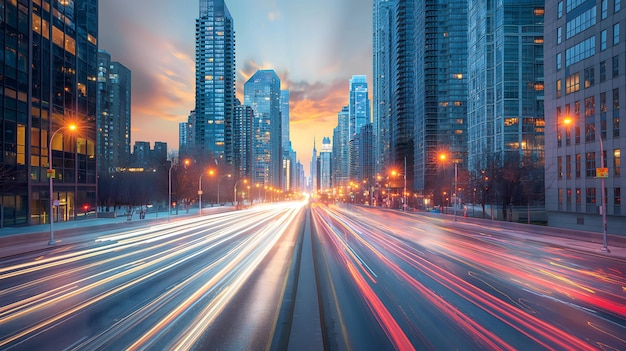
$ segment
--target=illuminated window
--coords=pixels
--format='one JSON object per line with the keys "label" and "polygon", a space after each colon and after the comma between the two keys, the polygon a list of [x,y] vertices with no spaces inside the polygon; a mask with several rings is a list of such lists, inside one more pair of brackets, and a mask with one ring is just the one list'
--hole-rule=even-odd
{"label": "illuminated window", "polygon": [[545,9],[543,8],[535,8],[534,11],[535,16],[544,16],[545,12]]}
{"label": "illuminated window", "polygon": [[576,73],[571,75],[566,78],[566,94],[568,94],[579,91],[580,89],[580,80],[579,73]]}

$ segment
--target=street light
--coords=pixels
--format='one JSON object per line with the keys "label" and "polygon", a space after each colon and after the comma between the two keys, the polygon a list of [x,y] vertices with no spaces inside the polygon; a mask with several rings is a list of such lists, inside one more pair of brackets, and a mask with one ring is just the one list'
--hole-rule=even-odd
{"label": "street light", "polygon": [[222,179],[226,177],[230,178],[231,176],[231,174],[224,174],[226,175],[222,175],[219,179],[218,177],[217,194],[217,203],[219,207],[220,205],[220,197],[219,199],[220,193],[220,183]]}
{"label": "street light", "polygon": [[53,178],[55,178],[55,173],[53,169],[52,154],[52,142],[56,134],[60,131],[64,129],[68,129],[72,131],[76,130],[78,128],[74,123],[69,125],[59,127],[50,137],[48,143],[48,166],[47,174],[49,181],[49,190],[50,196],[49,207],[50,215],[49,213],[50,225],[50,236],[48,245],[53,245],[56,243],[54,239],[54,219],[53,212],[54,208],[53,193]]}
{"label": "street light", "polygon": [[237,181],[234,186],[234,199],[235,207],[237,204],[237,186],[242,180],[245,185],[247,183],[247,179],[243,179],[238,181]]}
{"label": "street light", "polygon": [[[605,180],[608,176],[608,173],[604,165],[604,152],[603,141],[601,136],[599,132],[593,124],[588,124],[594,131],[599,140],[600,148],[600,165],[602,170],[602,174],[598,177],[598,170],[596,170],[596,178],[601,178],[601,200],[600,211],[602,215],[603,233],[603,246],[601,251],[605,252],[610,253],[608,246],[607,239],[607,228],[606,209]],[[562,122],[567,126],[574,122],[571,118],[567,117]]]}
{"label": "street light", "polygon": [[[199,180],[198,197],[199,195],[199,214],[201,217],[202,213],[202,178],[204,174],[204,172],[203,171],[200,175]],[[213,175],[214,174],[214,170],[210,170],[208,171],[209,175]]]}
{"label": "street light", "polygon": [[170,165],[168,173],[168,222],[170,221],[171,211],[171,197],[172,189],[171,191],[172,185],[171,179],[172,177],[172,171],[173,163],[174,162],[170,161]]}
{"label": "street light", "polygon": [[[454,221],[457,221],[457,213],[456,208],[457,210],[458,195],[457,197],[458,187],[457,183],[458,175],[457,162],[453,162],[454,164],[454,193],[452,194],[454,199],[454,205],[453,209],[454,213]],[[440,160],[445,161],[447,157],[446,154],[442,154],[439,156]]]}

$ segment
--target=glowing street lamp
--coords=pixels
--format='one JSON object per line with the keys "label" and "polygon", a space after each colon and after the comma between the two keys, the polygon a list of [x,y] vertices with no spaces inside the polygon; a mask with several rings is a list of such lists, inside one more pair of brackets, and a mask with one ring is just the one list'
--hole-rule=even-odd
{"label": "glowing street lamp", "polygon": [[[201,217],[202,213],[202,192],[203,194],[202,187],[202,178],[204,174],[204,172],[203,171],[200,175],[199,180],[198,197],[199,195],[199,214]],[[214,171],[213,170],[209,170],[207,173],[212,176],[214,173]]]}
{"label": "glowing street lamp", "polygon": [[240,182],[244,182],[242,183],[247,184],[247,179],[244,179],[237,181],[234,186],[234,200],[235,206],[237,203],[237,186]]}
{"label": "glowing street lamp", "polygon": [[48,141],[48,166],[47,174],[49,181],[49,190],[50,196],[49,207],[50,215],[49,213],[50,227],[50,236],[48,245],[53,245],[56,243],[54,239],[54,218],[53,213],[54,209],[53,190],[53,178],[55,178],[55,172],[53,168],[52,155],[52,142],[56,134],[60,131],[64,129],[69,129],[70,131],[74,131],[78,128],[75,124],[71,124],[66,126],[62,126],[55,131],[50,137]]}
{"label": "glowing street lamp", "polygon": [[[458,197],[457,193],[458,191],[458,187],[457,183],[458,175],[457,162],[453,162],[454,164],[454,193],[450,194],[453,196],[454,200],[454,208],[453,206],[454,214],[454,221],[457,221],[457,207]],[[445,154],[440,154],[439,158],[440,158],[441,161],[445,161],[447,159],[447,155]]]}
{"label": "glowing street lamp", "polygon": [[[603,235],[603,246],[601,251],[605,252],[610,253],[608,246],[607,239],[607,228],[606,209],[605,180],[608,176],[608,172],[605,168],[604,161],[604,152],[603,141],[599,131],[595,128],[594,124],[588,124],[594,131],[596,135],[599,140],[600,150],[600,167],[602,174],[598,174],[599,169],[596,170],[596,178],[601,178],[601,200],[600,211],[602,215]],[[574,122],[570,117],[566,117],[563,120],[564,125],[568,126]]]}

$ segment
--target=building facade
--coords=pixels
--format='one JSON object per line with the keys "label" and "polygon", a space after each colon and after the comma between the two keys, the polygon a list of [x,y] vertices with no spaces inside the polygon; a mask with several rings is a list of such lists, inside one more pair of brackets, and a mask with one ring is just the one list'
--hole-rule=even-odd
{"label": "building facade", "polygon": [[[603,231],[603,210],[606,216],[608,233],[626,235],[626,209],[622,209],[621,194],[626,182],[626,174],[621,173],[621,150],[626,147],[626,133],[621,133],[626,97],[626,9],[622,9],[620,0],[561,1],[549,0],[545,2],[545,75],[546,157],[545,178],[546,209],[550,226],[592,231]],[[601,209],[603,192],[605,196],[605,206]]]}
{"label": "building facade", "polygon": [[252,153],[253,157],[253,166],[251,178],[251,183],[270,186],[282,189],[283,182],[282,178],[283,170],[282,136],[281,127],[282,122],[280,110],[280,79],[274,70],[259,70],[244,84],[244,105],[250,106],[254,112]]}
{"label": "building facade", "polygon": [[233,129],[233,133],[238,137],[234,139],[233,149],[234,147],[234,168],[238,179],[251,179],[253,167],[253,155],[254,131],[253,127],[254,121],[254,111],[250,106],[242,105],[237,98],[235,106]]}
{"label": "building facade", "polygon": [[195,86],[196,90],[194,136],[195,152],[199,158],[210,160],[217,159],[223,159],[229,164],[233,164],[233,137],[232,128],[235,99],[235,36],[233,19],[224,0],[199,0],[200,15],[196,22],[196,69]]}
{"label": "building facade", "polygon": [[[97,76],[98,0],[59,1],[42,0],[34,2],[3,1],[0,10],[0,38],[2,42],[4,59],[0,64],[2,75],[0,88],[4,93],[0,103],[0,214],[0,227],[50,223],[51,217],[55,221],[66,221],[75,218],[83,206],[95,206],[97,189],[96,166],[96,124]],[[48,176],[54,176],[51,195]],[[54,204],[52,215],[49,210],[51,200]],[[70,124],[77,126],[76,130],[71,131]],[[47,173],[50,162],[53,172]]]}
{"label": "building facade", "polygon": [[320,158],[319,187],[319,191],[329,191],[332,187],[332,146],[330,138],[324,137],[322,140],[322,146],[319,158]]}
{"label": "building facade", "polygon": [[358,142],[355,141],[358,137],[361,127],[371,122],[370,103],[368,85],[366,76],[362,75],[354,75],[350,80],[349,103],[348,107],[349,119],[348,133],[349,139],[345,142],[350,145],[349,165],[349,175],[350,179],[354,179],[358,178],[359,170],[359,157]]}
{"label": "building facade", "polygon": [[438,176],[440,168],[438,154],[444,151],[451,155],[453,162],[457,162],[462,168],[466,163],[467,134],[466,129],[467,97],[467,22],[468,4],[467,0],[448,2],[443,2],[432,0],[415,0],[414,17],[413,23],[418,24],[414,32],[416,57],[415,62],[416,75],[415,94],[414,189],[426,197],[438,198],[436,192],[440,191],[442,178]]}
{"label": "building facade", "polygon": [[338,122],[337,126],[334,130],[332,148],[333,146],[333,186],[344,186],[348,184],[350,179],[349,174],[350,157],[349,140],[349,106],[344,106],[338,114]]}
{"label": "building facade", "polygon": [[131,71],[119,62],[113,62],[109,53],[101,49],[98,53],[98,75],[97,79],[98,91],[97,114],[97,140],[98,174],[102,176],[108,176],[120,168],[128,167],[130,162],[131,150]]}

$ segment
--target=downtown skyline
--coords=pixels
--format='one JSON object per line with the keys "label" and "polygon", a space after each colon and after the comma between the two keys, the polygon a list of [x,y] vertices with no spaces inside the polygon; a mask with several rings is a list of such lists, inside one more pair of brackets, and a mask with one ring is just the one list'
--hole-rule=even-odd
{"label": "downtown skyline", "polygon": [[[235,24],[237,72],[236,79],[237,97],[243,101],[243,84],[259,69],[274,69],[281,79],[283,89],[288,89],[291,94],[291,137],[294,149],[309,175],[308,165],[314,137],[332,136],[337,114],[348,102],[350,78],[356,74],[364,74],[371,83],[372,58],[372,3],[352,0],[339,3],[326,0],[314,4],[279,1],[247,1],[227,2]],[[107,51],[120,62],[133,71],[132,141],[163,141],[168,143],[170,150],[178,149],[177,123],[186,121],[188,114],[194,107],[194,86],[195,64],[194,43],[198,1],[180,7],[160,0],[143,7],[144,1],[128,3],[117,0],[100,3],[99,48]],[[170,23],[165,27],[154,23]]]}

